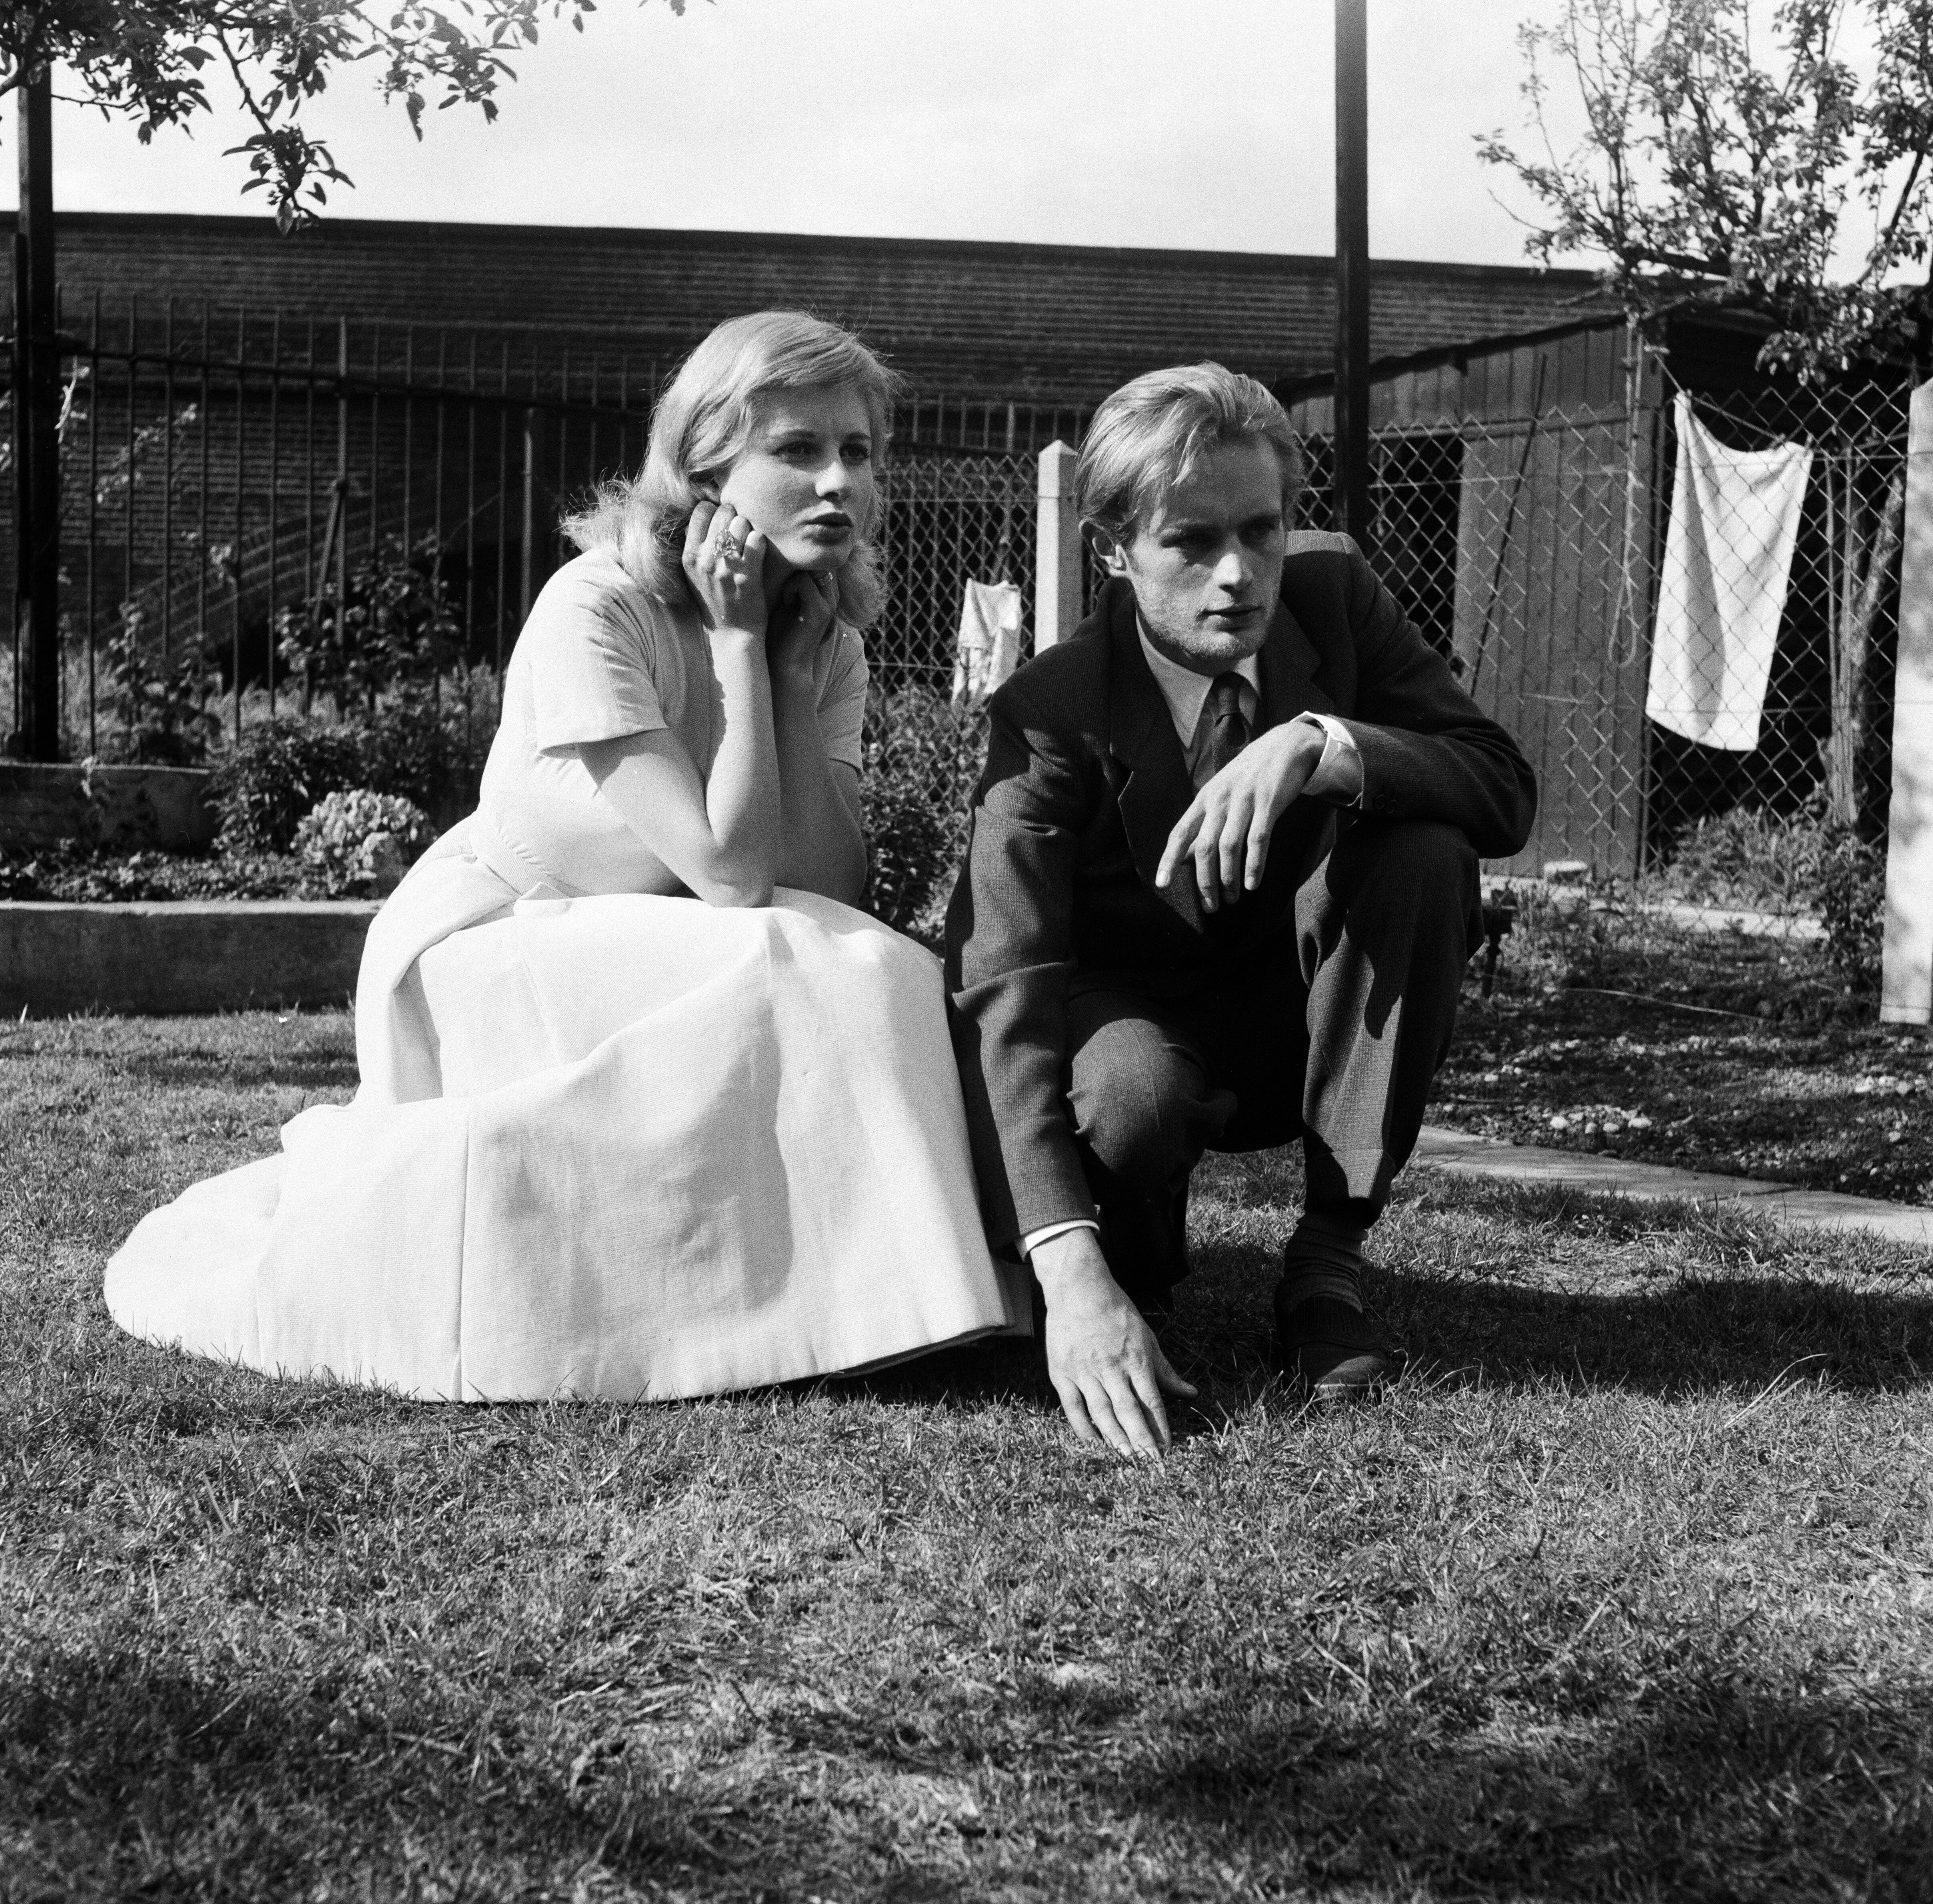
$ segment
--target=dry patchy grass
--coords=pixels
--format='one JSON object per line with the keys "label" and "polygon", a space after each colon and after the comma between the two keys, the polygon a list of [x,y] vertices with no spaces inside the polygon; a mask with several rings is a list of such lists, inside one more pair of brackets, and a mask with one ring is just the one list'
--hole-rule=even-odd
{"label": "dry patchy grass", "polygon": [[1386,1226],[1374,1294],[1413,1367],[1384,1406],[1336,1416],[1300,1411],[1264,1373],[1268,1264],[1296,1188],[1281,1158],[1216,1161],[1197,1198],[1197,1260],[1174,1345],[1204,1392],[1165,1468],[1125,1467],[1069,1444],[1030,1350],[963,1351],[879,1378],[672,1407],[431,1407],[195,1363],[122,1338],[98,1300],[104,1256],[143,1208],[209,1170],[260,1153],[293,1109],[353,1083],[345,1018],[28,1025],[0,1038],[0,1898],[1454,1899],[1924,1899],[1933,1887],[1933,1272],[1923,1257],[1769,1230],[1744,1217],[1416,1178]]}

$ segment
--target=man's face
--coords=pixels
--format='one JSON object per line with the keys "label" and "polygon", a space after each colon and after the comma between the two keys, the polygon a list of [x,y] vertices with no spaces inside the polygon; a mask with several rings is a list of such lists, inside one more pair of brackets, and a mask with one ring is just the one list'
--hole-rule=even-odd
{"label": "man's face", "polygon": [[1143,627],[1155,648],[1180,665],[1210,676],[1222,673],[1261,648],[1278,596],[1285,547],[1282,473],[1274,449],[1264,440],[1250,440],[1218,446],[1206,453],[1189,478],[1159,491],[1126,542],[1097,537],[1097,547],[1110,573],[1126,578],[1133,589]]}

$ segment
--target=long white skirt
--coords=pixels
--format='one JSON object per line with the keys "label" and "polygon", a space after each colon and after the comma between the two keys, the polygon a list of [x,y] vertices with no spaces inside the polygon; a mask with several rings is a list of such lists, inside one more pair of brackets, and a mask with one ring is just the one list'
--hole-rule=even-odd
{"label": "long white skirt", "polygon": [[358,986],[357,1038],[363,1086],[353,1104],[309,1109],[283,1128],[282,1154],[199,1184],[143,1221],[107,1266],[105,1296],[116,1320],[138,1336],[277,1373],[379,1382],[422,1398],[669,1398],[728,1391],[861,1368],[1030,1323],[1024,1287],[985,1248],[936,961],[921,947],[846,906],[786,890],[771,908],[739,911],[642,895],[522,899],[468,849],[461,828],[414,869],[373,924]]}

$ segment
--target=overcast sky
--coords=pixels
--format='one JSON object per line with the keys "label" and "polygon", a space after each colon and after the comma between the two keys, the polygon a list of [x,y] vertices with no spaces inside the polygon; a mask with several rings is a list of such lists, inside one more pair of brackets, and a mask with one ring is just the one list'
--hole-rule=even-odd
{"label": "overcast sky", "polygon": [[[359,72],[342,74],[312,119],[357,185],[331,198],[340,215],[935,237],[1321,253],[1333,247],[1331,0],[695,0],[681,20],[660,1],[608,0],[581,37],[556,28],[522,59],[494,128],[473,112],[431,113],[420,146]],[[1523,235],[1505,206],[1524,206],[1502,174],[1477,161],[1474,135],[1521,123],[1516,22],[1550,11],[1554,0],[1370,0],[1371,246],[1382,257],[1522,263]],[[56,130],[56,203],[67,209],[236,213],[261,203],[240,199],[242,161],[221,155],[249,129],[232,107],[141,149],[128,131],[71,107],[59,109]],[[0,165],[11,203],[11,152]]]}

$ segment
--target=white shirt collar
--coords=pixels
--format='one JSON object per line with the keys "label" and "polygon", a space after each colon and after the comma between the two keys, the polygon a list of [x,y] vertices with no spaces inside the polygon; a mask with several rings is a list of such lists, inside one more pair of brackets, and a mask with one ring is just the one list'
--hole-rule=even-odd
{"label": "white shirt collar", "polygon": [[[1184,751],[1193,743],[1202,710],[1214,678],[1182,667],[1160,653],[1150,641],[1137,617],[1137,632],[1141,649],[1168,707]],[[1252,717],[1253,707],[1260,702],[1260,676],[1258,655],[1245,657],[1233,669],[1253,692],[1254,701],[1244,695],[1245,711]]]}

